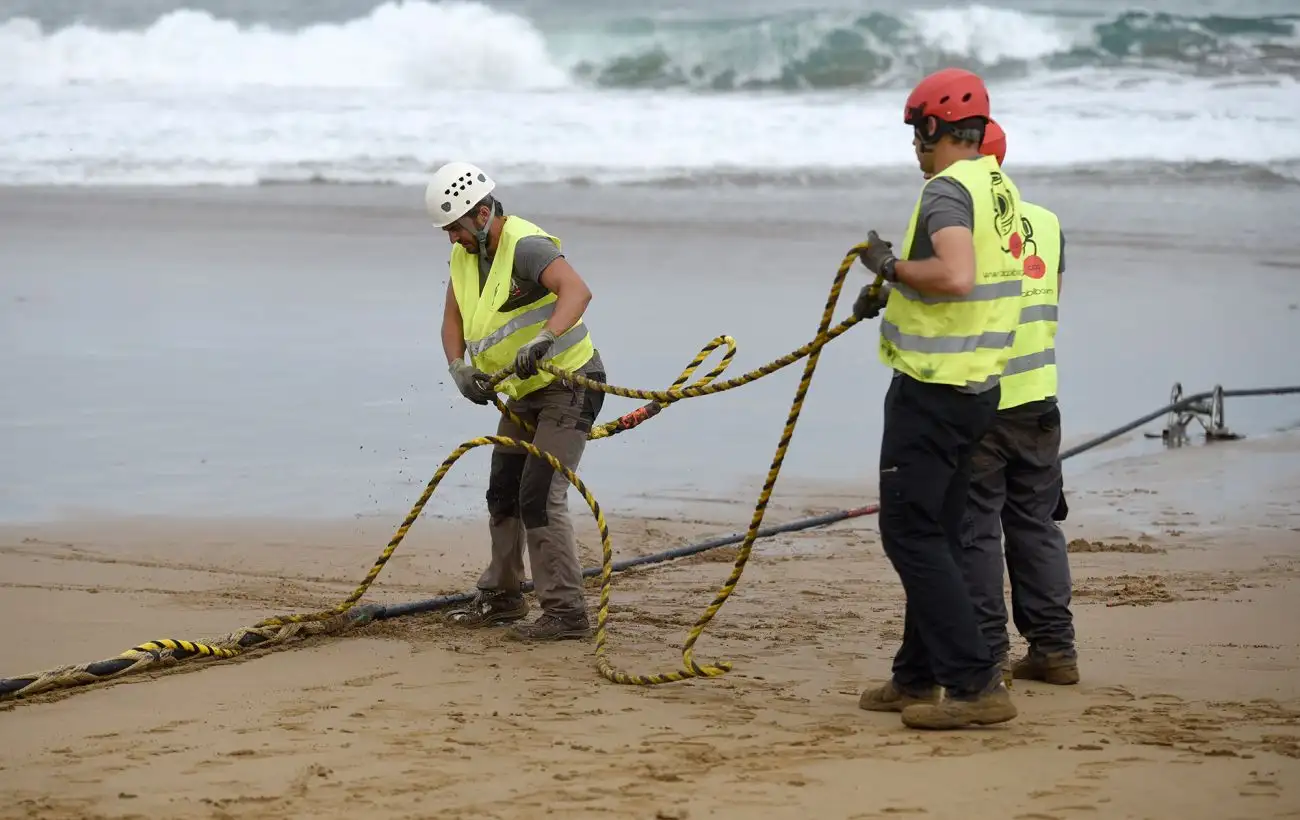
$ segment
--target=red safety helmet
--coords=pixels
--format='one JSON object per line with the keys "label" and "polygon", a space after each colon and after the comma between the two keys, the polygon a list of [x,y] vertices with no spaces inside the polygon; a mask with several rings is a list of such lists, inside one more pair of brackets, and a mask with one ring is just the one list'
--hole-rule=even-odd
{"label": "red safety helmet", "polygon": [[988,156],[994,156],[1000,166],[1004,163],[1007,147],[1005,130],[994,120],[990,119],[986,125],[983,139],[980,150],[981,154]]}
{"label": "red safety helmet", "polygon": [[904,123],[913,126],[925,141],[936,140],[944,131],[941,124],[950,124],[971,118],[990,119],[990,102],[987,88],[980,77],[971,72],[955,68],[947,68],[925,77],[913,90],[906,101],[904,111]]}

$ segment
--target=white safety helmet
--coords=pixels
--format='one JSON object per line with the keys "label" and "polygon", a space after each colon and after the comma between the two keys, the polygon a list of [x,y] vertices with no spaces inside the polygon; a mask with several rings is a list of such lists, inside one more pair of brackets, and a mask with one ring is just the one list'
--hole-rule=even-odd
{"label": "white safety helmet", "polygon": [[426,209],[434,225],[439,228],[444,228],[464,216],[495,189],[495,182],[477,166],[466,162],[455,161],[445,164],[437,170],[425,190]]}

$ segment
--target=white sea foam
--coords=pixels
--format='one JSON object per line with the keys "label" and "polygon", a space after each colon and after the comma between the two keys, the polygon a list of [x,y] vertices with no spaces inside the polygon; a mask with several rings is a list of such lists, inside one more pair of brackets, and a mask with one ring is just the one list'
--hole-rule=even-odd
{"label": "white sea foam", "polygon": [[[994,113],[1010,133],[1011,161],[1027,165],[1088,167],[1111,163],[1239,163],[1293,176],[1300,159],[1300,90],[1284,57],[1295,32],[1281,19],[1218,34],[1191,17],[1177,24],[1179,51],[1166,47],[1167,21],[1127,16],[1103,23],[976,6],[903,13],[898,18],[831,13],[740,21],[732,27],[644,19],[617,36],[594,30],[551,33],[522,17],[475,3],[386,3],[359,20],[289,29],[237,25],[198,11],[174,10],[140,31],[104,30],[78,25],[48,32],[26,19],[0,21],[0,184],[250,184],[279,180],[422,182],[431,168],[451,158],[473,159],[513,182],[581,178],[595,182],[820,176],[911,164],[910,135],[899,119],[905,86],[929,62],[959,61],[983,66],[994,97]],[[1268,63],[1258,45],[1273,42]]]}

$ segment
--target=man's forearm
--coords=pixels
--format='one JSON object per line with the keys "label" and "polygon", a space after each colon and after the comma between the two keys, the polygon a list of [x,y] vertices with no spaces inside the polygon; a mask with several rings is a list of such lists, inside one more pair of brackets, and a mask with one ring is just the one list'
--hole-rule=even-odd
{"label": "man's forearm", "polygon": [[464,358],[466,347],[460,328],[444,326],[442,330],[442,343],[449,367],[455,361]]}
{"label": "man's forearm", "polygon": [[581,318],[591,300],[591,293],[585,288],[574,289],[564,288],[557,296],[554,312],[544,327],[558,337],[576,324]]}
{"label": "man's forearm", "polygon": [[895,276],[898,281],[922,293],[961,295],[968,293],[973,282],[965,283],[952,271],[942,258],[935,256],[923,260],[915,261],[900,260],[895,263]]}
{"label": "man's forearm", "polygon": [[940,257],[934,256],[926,259],[917,261],[900,260],[895,263],[895,274],[898,281],[918,291],[925,293],[946,292],[952,277],[948,267]]}

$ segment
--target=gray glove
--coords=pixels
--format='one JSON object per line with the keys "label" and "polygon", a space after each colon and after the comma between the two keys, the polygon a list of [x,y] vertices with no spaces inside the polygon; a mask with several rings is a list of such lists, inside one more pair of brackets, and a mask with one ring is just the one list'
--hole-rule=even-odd
{"label": "gray glove", "polygon": [[862,288],[853,306],[853,315],[860,320],[875,318],[886,305],[889,292],[887,287],[876,288],[874,283],[870,283]]}
{"label": "gray glove", "polygon": [[449,371],[458,389],[465,398],[478,405],[487,405],[495,395],[495,391],[490,385],[490,377],[482,371],[461,359],[456,359],[449,367]]}
{"label": "gray glove", "polygon": [[875,230],[871,230],[868,235],[868,245],[867,249],[859,253],[859,258],[867,268],[887,281],[896,281],[895,266],[897,259],[892,252],[892,243],[882,239]]}
{"label": "gray glove", "polygon": [[546,356],[554,345],[557,337],[553,332],[543,329],[535,338],[521,347],[518,352],[515,362],[515,374],[521,379],[529,378],[538,374],[539,370],[538,365]]}

